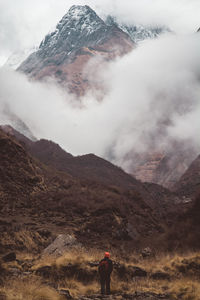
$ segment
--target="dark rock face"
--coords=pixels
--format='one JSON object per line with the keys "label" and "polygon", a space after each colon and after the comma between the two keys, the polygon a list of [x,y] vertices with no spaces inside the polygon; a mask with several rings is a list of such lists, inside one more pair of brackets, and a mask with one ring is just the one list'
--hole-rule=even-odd
{"label": "dark rock face", "polygon": [[151,278],[155,280],[170,280],[170,275],[168,273],[160,271],[158,271],[156,272],[152,274],[151,273]]}
{"label": "dark rock face", "polygon": [[182,176],[178,182],[173,186],[173,190],[177,193],[182,196],[185,196],[185,198],[194,199],[194,198],[199,190],[200,190],[200,154],[192,163],[187,170]]}
{"label": "dark rock face", "polygon": [[160,152],[155,152],[143,153],[135,155],[133,153],[133,156],[135,163],[131,172],[135,177],[143,182],[150,182],[158,184],[171,189],[175,184],[187,170],[190,165],[195,158],[198,154],[197,149],[195,149],[188,143],[183,142],[173,141],[173,145],[171,150],[167,152],[166,151]]}
{"label": "dark rock face", "polygon": [[16,260],[16,256],[15,252],[11,252],[6,255],[2,257],[2,259],[4,262],[8,262],[15,261]]}

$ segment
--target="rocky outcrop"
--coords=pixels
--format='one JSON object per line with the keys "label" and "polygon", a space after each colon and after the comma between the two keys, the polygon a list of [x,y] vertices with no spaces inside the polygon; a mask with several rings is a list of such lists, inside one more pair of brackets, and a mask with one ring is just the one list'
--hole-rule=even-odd
{"label": "rocky outcrop", "polygon": [[77,249],[81,247],[80,243],[78,243],[76,238],[74,236],[70,235],[60,234],[48,247],[44,249],[43,254],[46,255],[53,255],[58,256],[62,255],[66,252],[73,248],[75,248]]}

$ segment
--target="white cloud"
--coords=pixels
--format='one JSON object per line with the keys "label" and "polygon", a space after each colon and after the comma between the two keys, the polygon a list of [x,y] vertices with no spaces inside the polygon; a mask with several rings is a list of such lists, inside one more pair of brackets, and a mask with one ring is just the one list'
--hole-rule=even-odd
{"label": "white cloud", "polygon": [[107,86],[108,91],[102,102],[94,101],[93,95],[88,95],[81,101],[85,104],[80,107],[73,105],[75,99],[52,83],[46,84],[35,82],[29,82],[25,76],[4,68],[0,69],[0,104],[2,108],[5,102],[10,105],[15,113],[24,120],[36,136],[53,140],[73,154],[94,153],[111,159],[128,169],[133,162],[130,155],[131,150],[139,151],[169,149],[173,138],[177,140],[190,140],[189,148],[192,144],[199,153],[200,142],[197,135],[200,130],[199,116],[200,112],[200,87],[199,83],[200,73],[200,38],[199,33],[182,37],[168,34],[156,40],[147,41],[127,55],[108,65],[97,79],[104,81]]}

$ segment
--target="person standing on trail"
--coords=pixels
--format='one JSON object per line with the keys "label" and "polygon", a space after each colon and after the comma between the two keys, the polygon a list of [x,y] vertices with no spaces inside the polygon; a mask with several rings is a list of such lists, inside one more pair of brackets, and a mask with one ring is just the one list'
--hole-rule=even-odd
{"label": "person standing on trail", "polygon": [[99,263],[98,269],[100,277],[101,290],[101,294],[105,294],[105,290],[107,295],[110,294],[110,277],[113,270],[113,264],[111,259],[110,258],[110,253],[106,251],[104,257]]}

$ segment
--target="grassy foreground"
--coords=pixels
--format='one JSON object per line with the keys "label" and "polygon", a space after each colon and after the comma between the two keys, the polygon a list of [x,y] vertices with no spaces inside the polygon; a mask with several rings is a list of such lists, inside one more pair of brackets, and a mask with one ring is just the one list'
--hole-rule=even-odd
{"label": "grassy foreground", "polygon": [[[58,300],[67,299],[58,292],[61,290],[69,290],[72,297],[77,298],[81,295],[91,295],[99,293],[99,287],[97,267],[94,263],[99,261],[102,257],[102,253],[97,251],[87,252],[83,250],[73,250],[60,257],[46,256],[36,257],[25,254],[18,254],[17,261],[8,263],[1,263],[1,274],[5,274],[0,287],[0,299],[15,300]],[[155,257],[145,259],[137,255],[133,255],[124,259],[118,258],[117,253],[111,257],[115,263],[114,270],[112,277],[111,289],[113,294],[127,293],[132,294],[136,292],[152,292],[158,294],[168,294],[171,299],[195,300],[200,299],[200,253],[196,252],[194,253],[188,253],[184,255],[177,254],[169,255],[158,255]],[[145,271],[147,276],[134,276],[134,269]]]}

